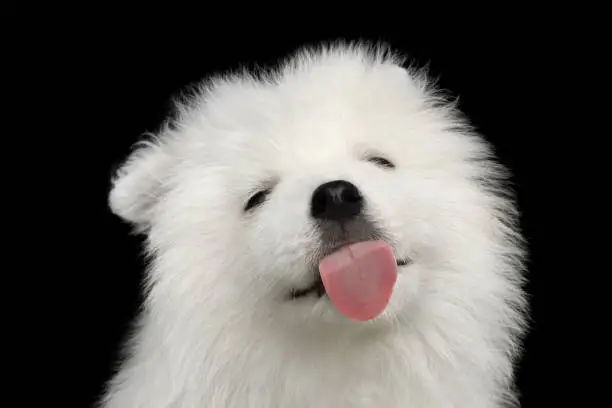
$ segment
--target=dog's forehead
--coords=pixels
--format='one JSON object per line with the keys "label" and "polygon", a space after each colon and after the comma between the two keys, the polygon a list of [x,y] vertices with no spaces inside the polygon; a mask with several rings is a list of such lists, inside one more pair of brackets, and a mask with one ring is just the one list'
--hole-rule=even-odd
{"label": "dog's forehead", "polygon": [[216,168],[243,167],[256,174],[257,170],[277,172],[292,168],[305,169],[341,162],[347,163],[360,155],[379,153],[384,157],[402,160],[414,167],[456,162],[473,147],[467,141],[457,139],[449,129],[458,125],[451,110],[435,108],[437,97],[432,94],[423,73],[406,69],[389,60],[368,58],[358,53],[315,58],[304,63],[289,65],[269,77],[259,78],[243,75],[214,82],[189,115],[192,143],[184,143],[190,151],[184,153],[197,165],[211,165]]}
{"label": "dog's forehead", "polygon": [[218,134],[210,139],[209,148],[213,149],[218,158],[247,154],[251,159],[258,156],[270,161],[292,162],[319,158],[334,157],[377,146],[384,147],[390,124],[396,129],[401,120],[412,113],[416,114],[423,101],[423,97],[405,70],[393,65],[369,66],[351,64],[347,66],[318,66],[306,72],[289,72],[275,83],[244,82],[237,88],[228,83],[213,100],[208,113],[211,126]]}

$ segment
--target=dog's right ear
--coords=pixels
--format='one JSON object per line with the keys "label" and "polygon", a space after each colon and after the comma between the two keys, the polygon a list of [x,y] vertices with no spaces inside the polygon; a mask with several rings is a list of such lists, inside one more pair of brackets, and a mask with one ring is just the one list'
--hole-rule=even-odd
{"label": "dog's right ear", "polygon": [[109,205],[113,213],[130,223],[140,230],[147,229],[151,219],[152,210],[160,199],[164,189],[164,182],[171,168],[171,157],[166,150],[164,145],[152,142],[140,143],[112,177],[109,198]]}

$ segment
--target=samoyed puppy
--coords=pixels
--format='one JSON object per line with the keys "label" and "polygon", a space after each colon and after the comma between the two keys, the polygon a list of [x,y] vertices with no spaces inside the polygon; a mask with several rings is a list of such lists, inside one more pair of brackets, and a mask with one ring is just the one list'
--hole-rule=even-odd
{"label": "samoyed puppy", "polygon": [[157,134],[138,144],[113,178],[109,201],[112,211],[145,235],[151,262],[147,275],[144,311],[126,349],[126,355],[100,403],[104,408],[381,408],[487,408],[517,405],[512,376],[525,325],[526,303],[522,288],[524,251],[514,203],[506,185],[507,171],[497,162],[490,145],[473,130],[453,102],[444,98],[424,71],[414,68],[387,46],[378,44],[336,43],[300,50],[271,72],[240,72],[210,79],[193,94],[177,103],[177,115]]}

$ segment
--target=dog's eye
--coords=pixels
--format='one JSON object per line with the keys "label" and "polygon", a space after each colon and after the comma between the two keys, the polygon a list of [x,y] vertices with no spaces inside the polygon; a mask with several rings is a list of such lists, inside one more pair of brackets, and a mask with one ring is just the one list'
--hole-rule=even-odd
{"label": "dog's eye", "polygon": [[261,190],[250,197],[245,206],[244,211],[249,211],[262,204],[263,203],[270,192],[270,190]]}
{"label": "dog's eye", "polygon": [[390,161],[382,157],[376,156],[372,156],[374,157],[370,157],[366,160],[380,167],[384,168],[391,169],[395,168],[395,165]]}

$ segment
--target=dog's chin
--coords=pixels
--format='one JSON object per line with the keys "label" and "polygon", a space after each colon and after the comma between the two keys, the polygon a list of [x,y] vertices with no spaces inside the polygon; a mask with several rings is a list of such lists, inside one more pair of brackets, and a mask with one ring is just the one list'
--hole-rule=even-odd
{"label": "dog's chin", "polygon": [[[398,323],[397,316],[403,309],[403,299],[392,299],[385,310],[378,316],[366,322],[358,321],[348,318],[336,309],[326,293],[319,295],[316,290],[312,291],[297,298],[286,298],[282,305],[277,304],[274,314],[278,320],[284,323],[277,327],[285,327],[285,334],[287,327],[291,327],[290,332],[300,336],[314,336],[313,340],[319,340],[327,336],[331,336],[331,341],[341,335],[357,335],[365,331],[376,333],[394,329],[394,324]],[[399,289],[399,293],[405,292]]]}

